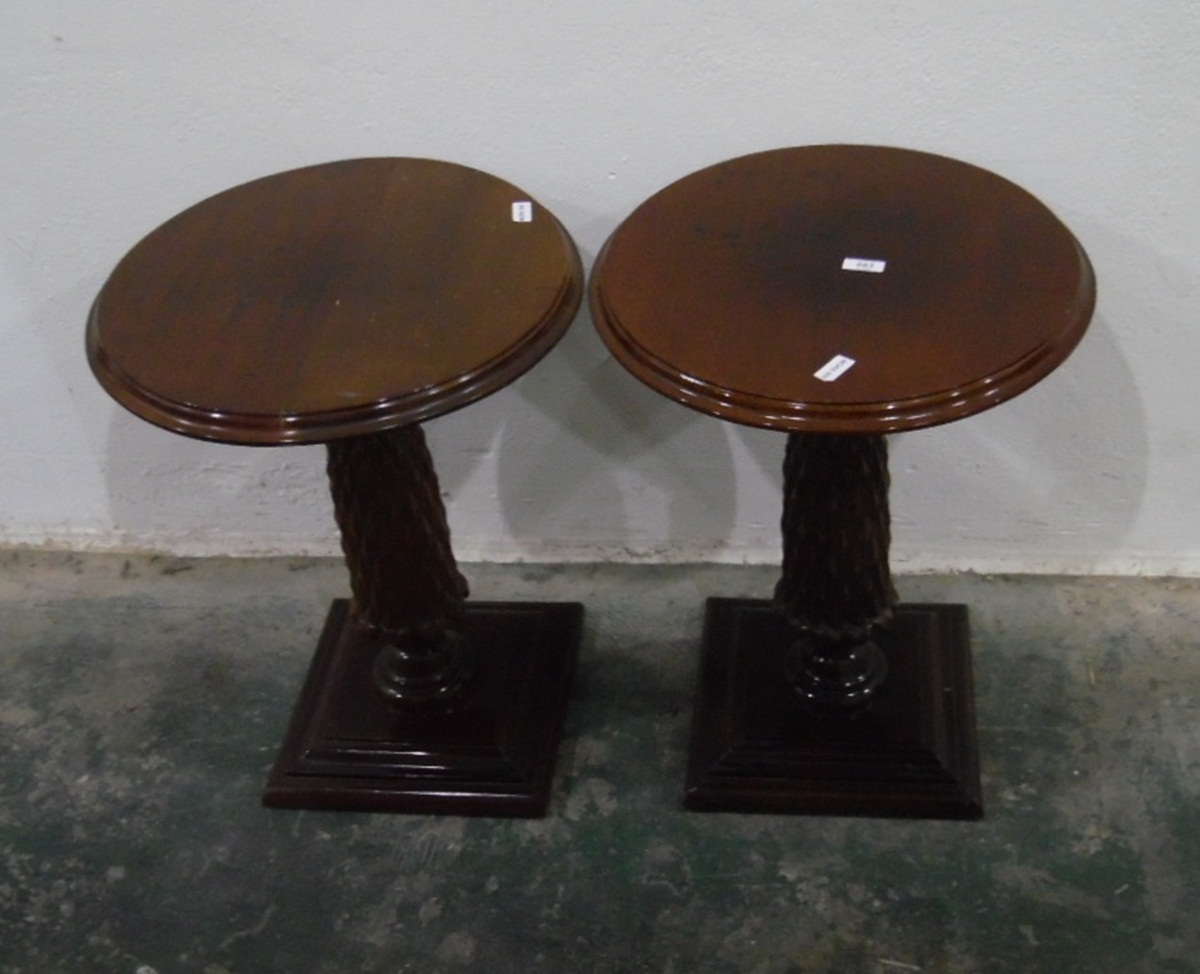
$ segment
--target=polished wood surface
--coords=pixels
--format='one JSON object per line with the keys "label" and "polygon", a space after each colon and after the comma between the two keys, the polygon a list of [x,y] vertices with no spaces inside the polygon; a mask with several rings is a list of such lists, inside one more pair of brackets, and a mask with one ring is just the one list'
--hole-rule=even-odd
{"label": "polished wood surface", "polygon": [[477,657],[476,673],[448,705],[400,712],[379,705],[369,693],[381,640],[364,639],[347,600],[335,600],[263,798],[269,807],[537,818],[546,812],[585,609],[580,603],[467,602],[457,632]]}
{"label": "polished wood surface", "polygon": [[782,571],[774,593],[777,608],[796,631],[804,634],[784,657],[787,681],[802,700],[821,708],[854,709],[873,699],[885,684],[889,663],[873,638],[877,631],[891,623],[898,599],[889,569],[890,524],[886,438],[880,435],[848,436],[793,432],[788,435],[783,467]]}
{"label": "polished wood surface", "polygon": [[773,150],[730,160],[682,178],[644,202],[614,232],[598,257],[589,286],[593,320],[613,355],[636,377],[674,401],[727,420],[789,433],[784,465],[783,570],[772,601],[711,599],[707,605],[684,804],[693,809],[960,818],[982,815],[966,606],[899,605],[888,565],[890,530],[886,434],[954,421],[1006,401],[1042,379],[1067,357],[1085,332],[1095,303],[1095,280],[1086,254],[1065,226],[1032,195],[993,173],[946,157],[889,147],[833,145]]}
{"label": "polished wood surface", "polygon": [[[418,422],[464,405],[505,385],[536,362],[567,329],[583,293],[576,251],[554,216],[520,189],[498,178],[463,166],[433,160],[378,158],[329,163],[269,176],[217,194],[178,215],[149,234],[117,265],[94,303],[87,329],[88,358],[98,379],[117,401],[151,423],[190,436],[242,444],[312,443]],[[513,203],[530,203],[528,222],[514,219]]]}
{"label": "polished wood surface", "polygon": [[99,381],[117,401],[148,421],[184,435],[251,446],[326,442],[330,484],[354,599],[334,602],[263,800],[271,806],[486,815],[540,815],[545,811],[584,611],[578,603],[468,604],[467,582],[457,569],[437,476],[419,424],[499,389],[533,365],[564,334],[583,297],[583,274],[575,246],[554,217],[527,194],[503,180],[459,165],[422,159],[359,159],[299,169],[247,183],[195,205],[148,235],[118,264],[94,303],[87,329],[88,358]]}
{"label": "polished wood surface", "polygon": [[[997,175],[953,159],[899,148],[832,145],[773,150],[733,159],[688,175],[649,198],[616,229],[597,260],[589,293],[594,320],[613,355],[646,384],[678,402],[738,423],[769,428],[818,432],[885,433],[946,423],[1008,400],[1046,376],[1070,353],[1086,329],[1095,301],[1094,277],[1086,255],[1064,225],[1032,195]],[[856,363],[833,382],[814,375],[838,355]],[[881,273],[843,270],[846,258],[885,262]]]}
{"label": "polished wood surface", "polygon": [[853,711],[797,706],[792,687],[779,673],[779,654],[796,636],[775,606],[766,600],[709,598],[685,793],[686,806],[695,810],[958,819],[978,819],[983,812],[970,656],[968,611],[964,605],[911,603],[898,607],[893,623],[877,635],[878,643],[891,662],[886,691],[870,706]]}

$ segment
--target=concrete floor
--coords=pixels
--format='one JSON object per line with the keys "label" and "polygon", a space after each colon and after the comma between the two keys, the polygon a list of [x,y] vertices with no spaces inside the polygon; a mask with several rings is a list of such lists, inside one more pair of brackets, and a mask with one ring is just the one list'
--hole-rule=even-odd
{"label": "concrete floor", "polygon": [[769,595],[774,569],[714,566],[464,566],[478,598],[570,599],[587,604],[587,627],[549,816],[533,821],[269,811],[258,800],[330,599],[345,594],[343,569],[331,560],[180,560],[24,552],[0,552],[0,971],[243,974],[271,972],[755,972],[773,974],[948,972],[1200,972],[1200,582],[1175,580],[953,576],[899,578],[905,600],[965,602],[971,606],[986,818],[967,823],[684,813],[680,801],[702,602],[707,595]]}

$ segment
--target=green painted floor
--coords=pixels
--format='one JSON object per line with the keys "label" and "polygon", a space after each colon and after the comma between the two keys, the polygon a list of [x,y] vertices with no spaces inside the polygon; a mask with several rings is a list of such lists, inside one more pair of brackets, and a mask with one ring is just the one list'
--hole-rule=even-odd
{"label": "green painted floor", "polygon": [[903,974],[907,972],[1200,972],[1200,581],[956,576],[900,577],[905,600],[964,602],[971,608],[986,818],[970,823],[684,813],[680,801],[702,603],[706,595],[769,595],[775,570],[724,566],[464,566],[476,598],[574,599],[587,605],[586,632],[548,817],[525,821],[271,811],[258,798],[331,598],[347,594],[342,567],[334,560],[175,560],[27,552],[0,553],[0,972],[263,974],[267,972],[756,972],[760,974]]}

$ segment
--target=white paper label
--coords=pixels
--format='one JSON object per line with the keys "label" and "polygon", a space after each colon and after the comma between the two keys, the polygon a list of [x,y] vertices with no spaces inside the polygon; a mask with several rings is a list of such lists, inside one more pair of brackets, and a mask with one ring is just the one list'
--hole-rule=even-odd
{"label": "white paper label", "polygon": [[863,258],[847,257],[843,260],[842,266],[842,270],[875,273],[883,273],[886,267],[886,261]]}
{"label": "white paper label", "polygon": [[839,378],[855,364],[856,360],[841,354],[835,356],[813,374],[819,381],[832,382]]}
{"label": "white paper label", "polygon": [[533,217],[532,205],[531,201],[518,201],[512,203],[512,220],[515,222],[531,222]]}

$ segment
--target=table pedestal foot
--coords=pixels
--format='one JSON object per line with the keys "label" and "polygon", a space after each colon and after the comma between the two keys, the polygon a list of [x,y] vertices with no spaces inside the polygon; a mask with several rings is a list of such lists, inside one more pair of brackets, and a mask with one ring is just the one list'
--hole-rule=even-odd
{"label": "table pedestal foot", "polygon": [[381,648],[379,638],[359,624],[348,600],[335,600],[263,800],[270,807],[524,817],[544,815],[548,801],[569,688],[582,629],[583,607],[577,603],[467,603],[461,625],[462,636],[475,649],[475,671],[461,695],[447,707],[402,711],[386,704],[372,689],[372,671]]}
{"label": "table pedestal foot", "polygon": [[870,703],[853,710],[799,705],[793,688],[783,676],[784,662],[797,634],[770,601],[714,598],[708,601],[689,760],[685,805],[694,810],[961,819],[978,819],[982,814],[971,669],[967,607],[960,605],[900,604],[891,623],[874,637],[887,662],[887,677]]}
{"label": "table pedestal foot", "polygon": [[582,625],[583,607],[577,603],[466,603],[467,585],[455,562],[437,479],[422,430],[414,424],[328,444],[330,483],[354,598],[334,603],[263,800],[273,807],[537,817],[545,812]]}

